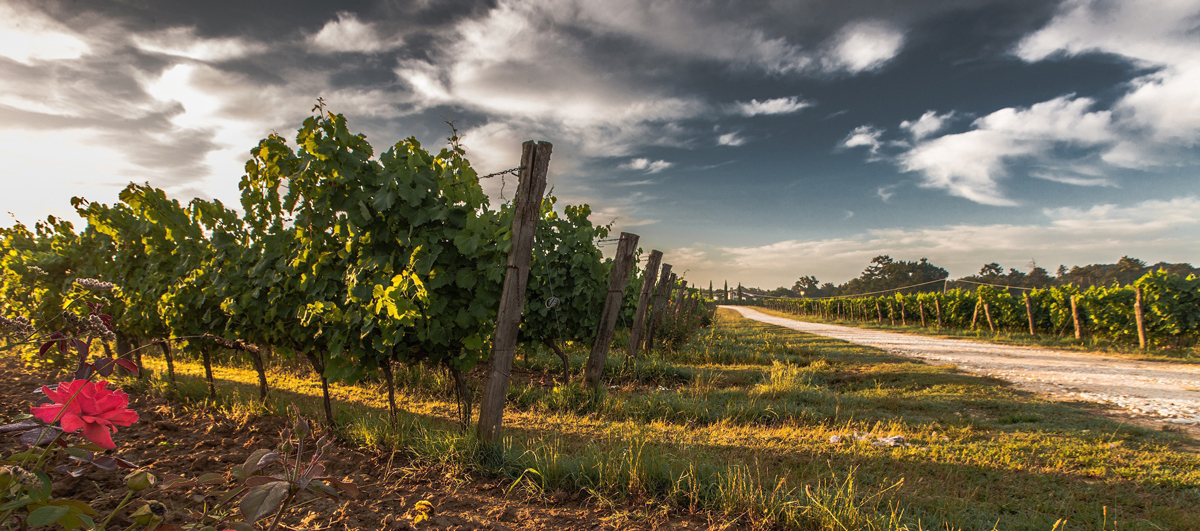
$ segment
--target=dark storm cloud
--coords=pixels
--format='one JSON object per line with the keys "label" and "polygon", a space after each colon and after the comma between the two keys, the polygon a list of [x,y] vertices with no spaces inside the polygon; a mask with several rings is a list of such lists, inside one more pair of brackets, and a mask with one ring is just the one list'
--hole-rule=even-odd
{"label": "dark storm cloud", "polygon": [[[0,14],[26,25],[12,30],[31,42],[0,51],[0,134],[8,142],[40,142],[11,172],[63,172],[63,182],[91,181],[110,193],[122,182],[148,180],[181,198],[198,195],[233,201],[247,151],[271,131],[290,137],[319,96],[379,148],[412,134],[435,150],[449,134],[448,119],[463,133],[470,158],[483,173],[511,168],[527,137],[555,141],[552,182],[563,203],[591,202],[600,221],[619,220],[618,228],[653,224],[658,237],[680,248],[698,239],[724,240],[713,268],[767,247],[784,263],[827,248],[846,258],[879,246],[871,229],[958,221],[964,234],[979,234],[1000,219],[977,204],[1021,204],[1025,215],[1059,223],[1067,206],[1097,218],[1159,203],[1168,184],[1139,186],[1128,198],[1109,195],[1129,177],[1105,172],[1114,162],[1129,170],[1152,155],[1184,168],[1191,162],[1181,141],[1200,129],[1187,110],[1192,37],[1130,15],[1105,28],[1087,0],[910,0],[795,1],[791,0],[564,0],[285,2],[131,0],[115,2],[23,2],[0,4]],[[47,165],[49,141],[81,158]],[[842,231],[837,238],[801,238],[795,231]],[[918,241],[932,233],[896,229],[887,234]],[[1045,230],[1047,249],[1071,231]],[[1031,235],[1041,229],[1032,224],[999,233]],[[1166,2],[1157,8],[1166,13],[1187,2]],[[1074,204],[1055,199],[1067,188]],[[484,183],[498,197],[499,179]],[[1090,207],[1121,202],[1115,211]],[[1105,32],[1127,41],[1106,42]]]}

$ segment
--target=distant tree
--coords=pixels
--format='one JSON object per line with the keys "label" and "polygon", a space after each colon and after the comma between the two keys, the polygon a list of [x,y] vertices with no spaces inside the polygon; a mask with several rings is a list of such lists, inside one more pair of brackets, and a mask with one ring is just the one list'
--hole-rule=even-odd
{"label": "distant tree", "polygon": [[884,272],[888,266],[894,263],[893,259],[888,255],[881,255],[874,258],[864,271],[861,278],[869,280],[879,278],[884,275]]}
{"label": "distant tree", "polygon": [[998,263],[992,262],[994,263],[985,264],[981,269],[979,273],[979,277],[998,277],[1004,275],[1003,268]]}
{"label": "distant tree", "polygon": [[1026,277],[1025,282],[1026,287],[1045,288],[1050,286],[1053,284],[1054,278],[1050,277],[1046,269],[1039,267],[1034,267]]}
{"label": "distant tree", "polygon": [[794,292],[798,295],[812,297],[815,292],[819,289],[820,283],[814,276],[808,275],[810,276],[803,276],[794,283],[792,290]]}
{"label": "distant tree", "polygon": [[1056,272],[1056,276],[1061,278],[1067,275],[1068,271],[1065,265],[1060,265],[1057,270]]}
{"label": "distant tree", "polygon": [[947,278],[950,274],[945,269],[933,265],[925,258],[915,261],[897,261],[886,255],[876,256],[859,277],[833,289],[821,295],[851,295],[917,286],[907,291],[912,292],[932,291],[941,288],[929,282]]}

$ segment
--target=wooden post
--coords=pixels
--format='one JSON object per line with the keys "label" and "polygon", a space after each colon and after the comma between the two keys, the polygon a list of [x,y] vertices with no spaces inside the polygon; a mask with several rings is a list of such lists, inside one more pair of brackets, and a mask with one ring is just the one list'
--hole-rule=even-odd
{"label": "wooden post", "polygon": [[919,309],[921,325],[919,325],[923,328],[927,327],[926,326],[925,311],[924,307],[923,300],[919,299],[918,301],[919,305]]}
{"label": "wooden post", "polygon": [[654,332],[664,312],[667,298],[667,292],[670,288],[670,284],[672,276],[670,264],[663,264],[656,287],[655,295],[652,309],[645,336],[644,348],[648,350],[652,349]]}
{"label": "wooden post", "polygon": [[1072,295],[1070,299],[1074,330],[1075,340],[1082,340],[1082,335],[1080,323],[1080,318],[1077,305],[1077,295]]}
{"label": "wooden post", "polygon": [[979,297],[972,317],[971,329],[974,330],[977,328],[977,318],[979,314],[979,311],[983,303],[982,299],[983,298]]}
{"label": "wooden post", "polygon": [[552,146],[549,142],[526,141],[523,148],[511,237],[512,245],[507,261],[505,277],[492,345],[488,374],[481,401],[477,434],[482,443],[491,444],[499,440],[512,363],[519,330],[530,266],[532,246],[542,203]]}
{"label": "wooden post", "polygon": [[1143,349],[1147,349],[1147,343],[1146,330],[1144,316],[1143,291],[1142,286],[1135,286],[1135,301],[1134,310],[1139,342],[1139,348]]}
{"label": "wooden post", "polygon": [[904,299],[901,299],[900,304],[900,313],[902,326],[907,326],[906,321],[906,303]]}
{"label": "wooden post", "polygon": [[687,284],[686,280],[680,280],[674,301],[674,313],[678,315],[682,314],[684,298],[685,298],[687,291]]}
{"label": "wooden post", "polygon": [[889,317],[890,325],[893,326],[895,325],[895,310],[891,300],[890,299],[888,303],[889,309]]}
{"label": "wooden post", "polygon": [[942,315],[940,307],[940,298],[934,298],[935,305],[937,330],[940,331],[942,327]]}
{"label": "wooden post", "polygon": [[1027,311],[1027,315],[1029,326],[1030,334],[1035,337],[1037,336],[1036,326],[1035,324],[1031,300],[1027,292],[1024,293],[1024,300]]}
{"label": "wooden post", "polygon": [[990,331],[994,334],[996,330],[992,319],[990,315],[989,303],[983,302],[983,308],[988,325]]}
{"label": "wooden post", "polygon": [[620,239],[610,276],[610,281],[607,295],[595,341],[586,365],[584,379],[585,384],[594,388],[599,386],[627,285],[633,265],[634,255],[637,249],[638,235],[624,232],[620,234]]}
{"label": "wooden post", "polygon": [[646,327],[646,314],[652,298],[663,253],[657,250],[652,250],[649,256],[644,273],[642,287],[639,295],[638,304],[630,332],[630,336],[627,351],[627,363],[638,355]]}
{"label": "wooden post", "polygon": [[882,312],[880,303],[878,297],[875,301],[875,303],[877,311],[877,324],[881,324],[882,322]]}

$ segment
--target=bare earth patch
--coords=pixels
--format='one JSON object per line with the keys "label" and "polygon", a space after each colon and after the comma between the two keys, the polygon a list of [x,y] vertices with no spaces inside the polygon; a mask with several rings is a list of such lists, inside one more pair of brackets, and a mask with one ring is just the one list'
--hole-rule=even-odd
{"label": "bare earth patch", "polygon": [[[341,501],[321,500],[289,510],[280,529],[288,530],[336,531],[343,530],[493,530],[498,531],[708,529],[724,527],[706,514],[687,514],[632,502],[612,506],[574,493],[531,493],[507,480],[410,461],[398,453],[375,449],[356,448],[341,442],[325,462],[333,473],[355,481],[363,491],[358,498]],[[211,410],[181,407],[158,397],[134,394],[130,407],[138,411],[141,420],[115,434],[118,455],[157,473],[171,473],[194,477],[207,473],[226,473],[234,465],[242,463],[254,449],[275,447],[286,421],[277,417],[264,417],[245,424],[234,423]],[[78,478],[58,479],[52,488],[57,496],[89,502],[103,514],[115,507],[125,492],[122,478],[126,471],[107,472],[96,469]],[[17,414],[27,413],[34,397],[32,391],[51,381],[47,374],[29,374],[13,356],[0,356],[0,425]],[[142,499],[156,498],[175,508],[189,501],[184,492],[147,490]],[[434,511],[418,523],[414,507],[422,499],[431,503]],[[0,453],[6,454],[20,448],[15,437],[0,436]],[[113,526],[120,530],[132,523],[125,518],[132,508],[115,518]],[[212,488],[213,492],[234,486],[233,479]],[[169,523],[185,523],[173,518]]]}

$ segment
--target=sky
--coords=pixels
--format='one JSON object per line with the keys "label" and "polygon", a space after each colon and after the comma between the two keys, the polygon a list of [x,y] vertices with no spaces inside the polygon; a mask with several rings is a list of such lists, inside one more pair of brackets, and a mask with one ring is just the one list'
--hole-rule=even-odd
{"label": "sky", "polygon": [[[548,183],[563,204],[589,203],[595,222],[640,235],[642,248],[663,250],[666,261],[697,285],[791,286],[802,275],[837,283],[856,277],[877,254],[903,260],[928,259],[958,277],[972,274],[989,261],[1020,270],[1113,262],[1125,255],[1155,261],[1200,263],[1200,0],[858,0],[824,1],[619,0],[246,2],[0,0],[0,202],[5,226],[55,215],[74,219],[71,196],[109,203],[128,182],[149,182],[184,202],[196,196],[236,205],[242,166],[258,140],[275,131],[291,139],[319,96],[380,151],[411,135],[433,150],[445,146],[453,122],[476,170],[484,174],[519,166],[520,143],[533,138],[555,144]],[[494,202],[511,198],[516,184],[512,177],[483,181]]]}

